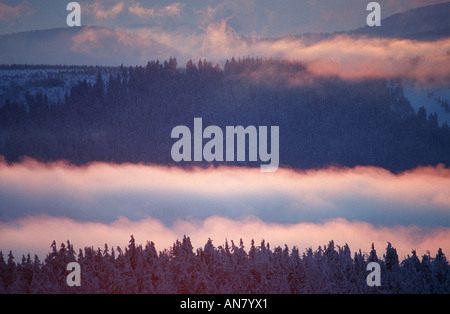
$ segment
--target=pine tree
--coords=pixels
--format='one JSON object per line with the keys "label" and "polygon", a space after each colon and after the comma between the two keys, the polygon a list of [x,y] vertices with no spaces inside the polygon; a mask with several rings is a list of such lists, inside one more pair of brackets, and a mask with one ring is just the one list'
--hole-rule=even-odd
{"label": "pine tree", "polygon": [[398,254],[396,249],[392,246],[390,242],[388,243],[384,257],[384,266],[382,280],[382,287],[390,293],[399,293],[402,284],[400,276],[401,276],[400,269]]}
{"label": "pine tree", "polygon": [[434,293],[435,290],[436,292],[436,284],[435,279],[433,276],[433,270],[432,259],[430,255],[430,254],[429,250],[426,254],[422,256],[422,260],[420,264],[420,270],[419,275],[420,279],[420,288],[421,294],[429,294]]}
{"label": "pine tree", "polygon": [[0,251],[0,294],[2,294],[6,293],[7,283],[7,267],[6,263],[4,259],[3,253],[4,252]]}
{"label": "pine tree", "polygon": [[444,294],[450,293],[450,267],[445,255],[440,247],[433,262],[433,277],[435,278],[437,287],[435,293]]}
{"label": "pine tree", "polygon": [[421,286],[420,271],[420,261],[416,254],[416,250],[412,250],[412,255],[407,257],[401,264],[402,266],[402,274],[401,276],[403,280],[401,287],[400,293],[416,294],[420,293]]}
{"label": "pine tree", "polygon": [[17,267],[14,261],[14,257],[12,253],[12,251],[10,251],[8,255],[8,259],[6,265],[5,274],[3,277],[5,288],[8,292],[14,282],[17,280],[18,276]]}

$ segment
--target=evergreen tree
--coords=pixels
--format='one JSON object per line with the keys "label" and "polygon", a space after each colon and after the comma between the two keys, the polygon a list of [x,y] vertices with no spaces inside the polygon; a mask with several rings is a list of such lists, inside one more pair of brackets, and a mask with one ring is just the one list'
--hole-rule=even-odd
{"label": "evergreen tree", "polygon": [[443,294],[444,293],[450,293],[450,267],[445,255],[440,247],[433,262],[433,277],[435,278],[437,287],[435,293]]}
{"label": "evergreen tree", "polygon": [[401,280],[401,276],[398,256],[397,251],[391,244],[389,241],[386,250],[386,252],[383,257],[384,257],[384,267],[383,272],[384,276],[382,276],[382,287],[391,293],[399,293],[402,284]]}

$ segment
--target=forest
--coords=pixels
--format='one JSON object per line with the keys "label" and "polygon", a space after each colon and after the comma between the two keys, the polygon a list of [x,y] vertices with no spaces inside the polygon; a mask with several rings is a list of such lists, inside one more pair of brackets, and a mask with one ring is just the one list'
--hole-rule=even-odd
{"label": "forest", "polygon": [[[278,247],[272,248],[263,239],[258,247],[253,240],[247,251],[241,239],[239,245],[225,240],[224,245],[214,246],[210,238],[203,247],[194,251],[189,237],[184,236],[182,240],[178,240],[169,248],[157,253],[154,243],[149,241],[143,246],[137,244],[132,235],[126,248],[109,248],[107,244],[102,248],[86,247],[77,253],[69,241],[58,246],[53,241],[50,251],[42,263],[36,255],[33,260],[29,254],[22,257],[21,262],[15,262],[12,251],[6,258],[0,251],[0,294],[25,294],[58,293],[83,294],[88,293],[117,294],[291,294],[450,294],[450,268],[447,258],[440,248],[434,256],[429,252],[419,258],[414,250],[404,260],[400,261],[396,249],[388,242],[384,255],[379,256],[373,244],[369,253],[355,252],[353,256],[348,245],[336,246],[332,240],[326,245],[300,252],[298,248]],[[365,281],[370,272],[365,269],[370,262],[378,262],[381,268],[381,286],[369,287]],[[68,286],[66,280],[70,272],[65,269],[69,262],[79,262],[81,277],[80,286]]]}
{"label": "forest", "polygon": [[[331,166],[350,167],[371,165],[398,172],[428,165],[450,164],[450,135],[448,124],[439,125],[436,114],[428,114],[423,106],[417,113],[403,94],[401,78],[388,80],[374,79],[351,81],[337,78],[312,75],[302,63],[275,59],[247,57],[227,60],[223,67],[205,60],[188,61],[185,66],[179,66],[175,57],[165,61],[149,61],[146,66],[118,67],[51,67],[53,73],[39,83],[41,87],[69,85],[63,98],[51,97],[40,90],[33,92],[16,86],[24,95],[24,100],[7,98],[0,106],[0,155],[10,162],[16,162],[27,156],[42,161],[66,160],[78,165],[96,161],[120,163],[151,163],[186,167],[211,165],[205,162],[184,162],[177,164],[171,159],[171,130],[178,125],[193,126],[194,118],[202,118],[205,125],[216,125],[222,128],[228,125],[280,126],[280,166],[301,169],[323,168]],[[226,164],[258,168],[258,162],[227,162]],[[78,74],[84,72],[95,73],[90,81]],[[28,66],[9,66],[10,69],[24,70]],[[30,66],[30,70],[45,69],[45,66]],[[58,79],[58,71],[65,74]],[[73,80],[66,80],[72,74]]]}

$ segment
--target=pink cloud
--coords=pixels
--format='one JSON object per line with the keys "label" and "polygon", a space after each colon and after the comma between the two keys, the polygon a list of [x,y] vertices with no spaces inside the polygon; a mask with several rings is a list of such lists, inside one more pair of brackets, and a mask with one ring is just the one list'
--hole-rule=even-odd
{"label": "pink cloud", "polygon": [[141,3],[137,2],[128,8],[130,14],[135,15],[141,18],[149,18],[169,16],[180,16],[182,8],[186,5],[183,3],[172,3],[162,8],[157,9],[153,8],[146,8],[142,7]]}
{"label": "pink cloud", "polygon": [[394,224],[450,227],[448,221],[450,210],[450,170],[442,167],[421,168],[395,175],[385,170],[371,167],[360,167],[352,169],[333,168],[300,172],[282,168],[272,174],[263,174],[257,169],[230,167],[185,170],[178,168],[148,165],[95,163],[82,167],[71,166],[64,163],[42,164],[32,160],[28,160],[22,163],[10,165],[0,163],[0,195],[4,201],[0,207],[0,218],[16,218],[22,215],[41,213],[99,221],[113,220],[120,216],[143,218],[149,216],[168,222],[184,217],[205,218],[214,215],[232,217],[255,215],[267,221],[316,221],[333,217],[368,221],[377,224]]}
{"label": "pink cloud", "polygon": [[284,39],[273,42],[264,42],[256,45],[255,49],[260,51],[259,55],[274,55],[292,60],[297,60],[305,62],[309,71],[317,75],[329,75],[336,76],[346,79],[391,78],[400,77],[426,82],[433,78],[442,83],[450,81],[450,57],[448,53],[450,49],[450,40],[446,39],[434,42],[419,42],[410,40],[355,37],[341,35],[309,45],[303,44],[301,40]]}
{"label": "pink cloud", "polygon": [[20,17],[27,8],[27,6],[26,2],[22,2],[22,3],[15,6],[10,6],[6,4],[2,3],[0,3],[0,20],[3,21],[11,19]]}
{"label": "pink cloud", "polygon": [[434,254],[440,247],[447,255],[450,250],[450,228],[441,227],[431,230],[414,226],[377,227],[369,223],[357,221],[350,222],[341,218],[333,219],[320,223],[304,223],[282,224],[264,222],[253,216],[238,220],[215,216],[202,220],[177,220],[173,226],[168,227],[156,219],[150,218],[134,221],[121,217],[109,224],[90,222],[81,222],[66,218],[41,215],[21,218],[8,223],[0,222],[0,249],[4,252],[11,250],[18,259],[23,254],[37,254],[42,259],[49,250],[50,243],[54,240],[59,244],[70,240],[76,249],[90,246],[103,248],[105,243],[112,247],[126,247],[132,234],[138,243],[145,244],[147,240],[155,243],[157,249],[161,251],[169,247],[178,239],[186,235],[191,238],[194,248],[201,248],[210,237],[216,246],[224,244],[225,240],[237,242],[242,239],[247,250],[253,238],[257,243],[263,239],[273,247],[288,245],[291,250],[295,245],[302,253],[309,247],[315,248],[328,244],[329,240],[334,240],[336,244],[342,246],[347,243],[353,252],[361,251],[368,253],[373,242],[380,258],[384,252],[388,242],[392,243],[397,250],[400,258],[405,258],[414,248],[420,256],[428,250]]}
{"label": "pink cloud", "polygon": [[[324,198],[334,196],[359,195],[370,198],[377,198],[400,202],[410,205],[421,203],[425,206],[442,206],[450,210],[450,169],[441,166],[435,167],[422,167],[395,175],[385,169],[373,167],[339,168],[334,167],[316,170],[298,171],[281,168],[276,172],[271,174],[261,173],[258,168],[222,167],[206,169],[196,168],[185,170],[181,168],[139,164],[114,164],[98,162],[79,167],[61,161],[48,164],[44,164],[31,159],[26,159],[21,163],[9,165],[4,162],[0,162],[0,185],[42,193],[60,188],[85,193],[100,191],[119,191],[125,189],[162,190],[184,192],[192,194],[220,196],[263,194],[272,191],[278,193],[283,192],[303,200],[303,195],[317,194]],[[196,181],[195,185],[189,184]]]}
{"label": "pink cloud", "polygon": [[107,55],[116,53],[121,47],[134,46],[137,42],[132,34],[124,34],[124,32],[118,30],[103,28],[85,28],[75,36],[74,35],[72,50],[74,51],[78,51],[90,54],[102,54]]}
{"label": "pink cloud", "polygon": [[124,8],[124,4],[123,2],[119,2],[113,6],[107,9],[105,9],[102,5],[97,2],[95,2],[91,4],[83,4],[82,7],[84,13],[94,15],[96,18],[101,19],[113,19],[117,17],[123,10]]}
{"label": "pink cloud", "polygon": [[75,35],[72,39],[72,45],[71,50],[74,52],[96,57],[100,59],[107,58],[116,57],[121,60],[132,60],[137,63],[145,63],[149,60],[164,59],[169,55],[173,55],[177,52],[173,49],[157,42],[150,38],[116,29],[90,27],[86,27]]}
{"label": "pink cloud", "polygon": [[[444,39],[432,42],[428,42],[391,38],[373,38],[344,35],[336,35],[324,40],[311,42],[306,39],[291,37],[270,40],[244,39],[237,34],[228,24],[227,18],[219,22],[210,23],[203,27],[203,32],[195,34],[181,31],[167,32],[157,28],[149,28],[138,30],[139,36],[152,39],[169,47],[177,47],[183,57],[194,60],[205,58],[212,62],[222,62],[233,57],[240,57],[245,56],[282,58],[290,62],[303,62],[311,74],[326,76],[336,76],[343,79],[356,80],[375,78],[393,78],[402,77],[409,80],[415,80],[421,83],[446,84],[450,83],[450,39]],[[304,84],[303,73],[298,72],[292,76],[292,84]],[[258,73],[251,73],[256,78]],[[267,72],[260,75],[267,77]]]}

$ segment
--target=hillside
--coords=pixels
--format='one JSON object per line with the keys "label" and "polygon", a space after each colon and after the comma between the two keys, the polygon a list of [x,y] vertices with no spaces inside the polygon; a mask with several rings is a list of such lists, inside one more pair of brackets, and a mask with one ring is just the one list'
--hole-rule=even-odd
{"label": "hillside", "polygon": [[395,14],[386,18],[382,19],[381,27],[372,27],[366,26],[358,29],[351,33],[359,35],[365,35],[379,37],[395,37],[419,40],[434,40],[450,36],[450,20],[449,16],[450,10],[450,2],[440,4],[421,7],[401,13]]}
{"label": "hillside", "polygon": [[[439,126],[437,116],[425,110],[418,110],[417,115],[404,95],[401,86],[389,86],[385,80],[376,80],[351,82],[329,78],[314,77],[300,64],[249,58],[237,61],[233,58],[223,69],[215,67],[205,60],[197,64],[189,63],[182,69],[174,58],[164,62],[154,61],[145,66],[116,69],[97,68],[98,73],[111,74],[105,79],[99,74],[92,85],[84,80],[70,87],[70,94],[55,104],[41,93],[25,96],[27,104],[6,102],[0,111],[0,123],[3,136],[0,145],[0,153],[9,161],[18,161],[23,155],[46,161],[64,159],[79,164],[95,161],[172,164],[171,147],[175,140],[170,139],[171,130],[178,125],[186,125],[191,128],[195,117],[201,117],[206,125],[276,126],[280,126],[280,165],[303,169],[320,168],[332,165],[350,167],[369,165],[381,167],[397,172],[425,165],[450,164],[449,146],[442,145],[450,140],[448,125]],[[297,68],[299,79],[310,80],[310,85],[292,88],[279,77],[273,75],[257,81],[251,79],[257,73],[269,69],[275,73],[288,73],[293,67]],[[260,166],[259,162],[230,162],[237,166]],[[181,162],[181,166],[193,166],[191,162]]]}
{"label": "hillside", "polygon": [[[175,49],[168,47],[149,38],[144,38],[120,30],[93,26],[84,26],[80,27],[69,27],[46,30],[38,30],[4,35],[0,35],[0,64],[46,64],[57,65],[61,64],[68,65],[100,65],[105,66],[120,65],[126,60],[132,60],[142,64],[151,59],[160,59],[178,53]],[[132,63],[127,65],[136,65]]]}

